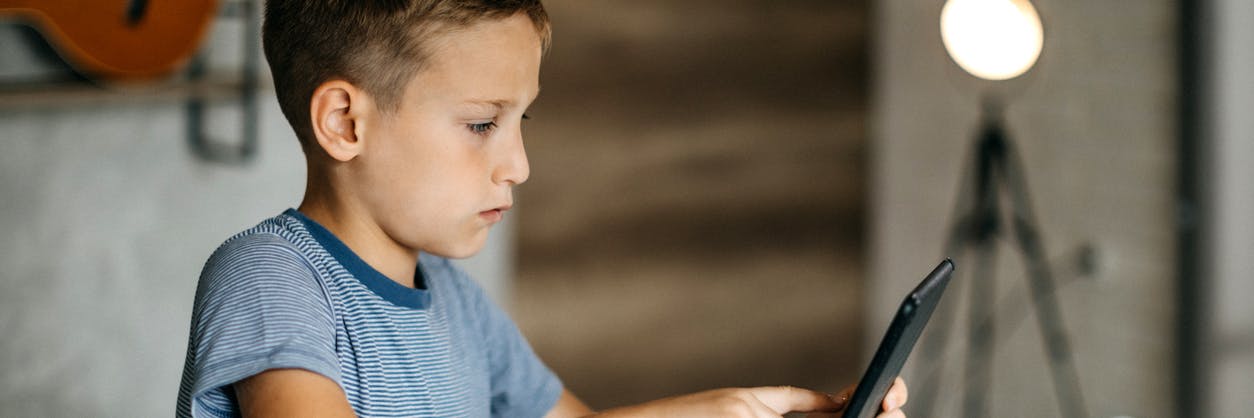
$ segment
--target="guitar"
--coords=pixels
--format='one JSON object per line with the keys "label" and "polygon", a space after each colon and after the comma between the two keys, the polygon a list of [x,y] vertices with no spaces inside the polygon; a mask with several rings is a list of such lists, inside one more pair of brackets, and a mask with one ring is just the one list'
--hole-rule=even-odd
{"label": "guitar", "polygon": [[0,0],[0,14],[14,15],[35,27],[52,44],[62,58],[81,73],[97,78],[113,80],[133,80],[158,77],[169,74],[188,60],[199,44],[216,12],[216,0]]}

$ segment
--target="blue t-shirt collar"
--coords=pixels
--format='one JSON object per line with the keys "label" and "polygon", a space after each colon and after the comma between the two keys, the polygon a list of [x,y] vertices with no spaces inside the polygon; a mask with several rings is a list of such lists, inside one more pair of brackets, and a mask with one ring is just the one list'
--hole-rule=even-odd
{"label": "blue t-shirt collar", "polygon": [[297,210],[290,208],[283,213],[297,219],[305,226],[315,240],[327,250],[349,273],[374,293],[384,299],[396,305],[418,309],[424,309],[430,304],[430,296],[420,263],[416,265],[413,279],[416,288],[409,288],[387,277],[369,265],[329,230]]}

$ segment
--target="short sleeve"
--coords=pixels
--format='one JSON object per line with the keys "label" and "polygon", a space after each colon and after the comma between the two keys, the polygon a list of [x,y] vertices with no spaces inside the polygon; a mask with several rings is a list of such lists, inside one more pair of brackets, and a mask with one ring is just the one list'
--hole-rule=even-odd
{"label": "short sleeve", "polygon": [[491,391],[491,416],[496,417],[543,417],[555,406],[563,388],[559,379],[538,357],[508,314],[492,301],[481,288],[462,271],[448,263],[455,272],[456,280],[472,304],[473,313],[487,343]]}
{"label": "short sleeve", "polygon": [[325,291],[311,266],[290,242],[274,234],[259,233],[230,240],[212,255],[202,271],[195,299],[187,356],[179,394],[178,417],[238,416],[238,407],[231,384],[269,369],[294,368],[309,370],[341,383],[335,348],[334,316]]}

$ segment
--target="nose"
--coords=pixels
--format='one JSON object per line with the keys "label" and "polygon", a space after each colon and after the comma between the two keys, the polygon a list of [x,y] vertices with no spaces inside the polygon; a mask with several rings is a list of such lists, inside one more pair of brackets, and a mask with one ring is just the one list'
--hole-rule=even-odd
{"label": "nose", "polygon": [[493,172],[492,181],[497,184],[516,185],[521,184],[528,179],[530,170],[524,146],[520,127],[516,124],[512,134],[502,144],[500,161]]}

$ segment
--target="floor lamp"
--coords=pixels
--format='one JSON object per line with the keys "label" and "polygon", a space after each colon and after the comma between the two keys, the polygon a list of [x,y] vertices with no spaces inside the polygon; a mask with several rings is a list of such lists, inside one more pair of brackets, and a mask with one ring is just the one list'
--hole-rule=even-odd
{"label": "floor lamp", "polygon": [[[1004,237],[1014,241],[1025,263],[1029,288],[1045,347],[1060,413],[1066,417],[1088,417],[1069,341],[1055,294],[1055,284],[1031,207],[1022,164],[1007,133],[1002,115],[1002,98],[986,95],[984,99],[984,124],[974,143],[972,158],[961,184],[954,217],[944,255],[956,258],[968,252],[974,257],[966,285],[969,291],[967,350],[963,377],[965,388],[962,400],[962,417],[988,417],[987,394],[990,389],[994,334],[993,307],[996,297],[994,275],[998,238]],[[947,53],[963,70],[990,85],[1018,77],[1033,67],[1043,47],[1043,30],[1039,16],[1029,0],[948,0],[941,11],[941,34]],[[935,368],[920,383],[917,410],[927,414],[933,413],[941,369],[940,356],[944,350],[950,321],[954,321],[952,309],[947,309],[923,344],[925,363]],[[1008,219],[1003,219],[1003,209],[1008,209]]]}

